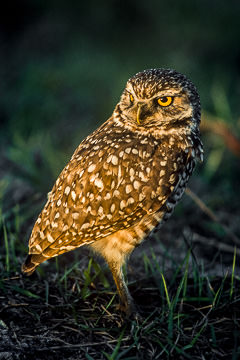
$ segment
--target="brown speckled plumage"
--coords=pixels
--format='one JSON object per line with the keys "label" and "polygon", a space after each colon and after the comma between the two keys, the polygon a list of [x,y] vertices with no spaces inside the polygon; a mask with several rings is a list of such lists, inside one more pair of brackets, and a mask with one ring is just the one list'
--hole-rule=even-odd
{"label": "brown speckled plumage", "polygon": [[[67,166],[62,171],[49,195],[47,203],[35,223],[29,243],[29,254],[22,268],[24,272],[32,273],[39,264],[50,258],[87,244],[103,256],[109,265],[116,283],[123,306],[129,315],[133,309],[133,304],[122,274],[122,266],[126,258],[133,250],[150,232],[170,216],[175,206],[182,196],[189,178],[195,166],[196,160],[202,161],[203,155],[202,145],[199,137],[200,107],[199,97],[193,84],[183,75],[173,70],[155,69],[138,73],[129,80],[119,102],[116,107],[111,118],[82,142],[76,150]],[[170,97],[172,102],[168,107],[160,106],[157,99]]]}

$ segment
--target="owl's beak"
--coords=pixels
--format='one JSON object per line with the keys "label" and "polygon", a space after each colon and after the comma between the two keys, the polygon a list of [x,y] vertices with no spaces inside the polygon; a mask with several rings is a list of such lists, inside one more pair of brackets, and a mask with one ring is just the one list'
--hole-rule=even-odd
{"label": "owl's beak", "polygon": [[141,107],[142,106],[138,104],[137,107],[137,122],[140,126],[140,118],[139,120],[140,117]]}
{"label": "owl's beak", "polygon": [[142,111],[142,107],[144,104],[140,102],[138,102],[137,105],[137,122],[140,126],[141,122],[140,124],[140,119]]}
{"label": "owl's beak", "polygon": [[146,104],[143,102],[138,102],[137,105],[137,119],[136,119],[138,124],[141,125],[141,121],[145,118],[148,113],[148,110]]}

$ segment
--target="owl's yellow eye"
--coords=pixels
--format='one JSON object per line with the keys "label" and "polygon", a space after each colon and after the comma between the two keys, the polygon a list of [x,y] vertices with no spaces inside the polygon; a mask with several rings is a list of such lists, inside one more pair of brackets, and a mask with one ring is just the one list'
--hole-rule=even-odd
{"label": "owl's yellow eye", "polygon": [[130,102],[133,103],[134,102],[134,98],[132,94],[129,94]]}
{"label": "owl's yellow eye", "polygon": [[165,96],[163,97],[157,99],[159,100],[157,100],[159,105],[165,107],[169,106],[172,102],[173,101],[173,97],[169,96]]}

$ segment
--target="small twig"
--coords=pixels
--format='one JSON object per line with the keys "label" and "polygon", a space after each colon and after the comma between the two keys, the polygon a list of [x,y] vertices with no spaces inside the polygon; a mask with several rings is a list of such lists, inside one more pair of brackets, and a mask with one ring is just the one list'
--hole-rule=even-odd
{"label": "small twig", "polygon": [[[66,349],[68,348],[75,349],[73,348],[89,347],[93,346],[106,345],[106,342],[107,341],[103,341],[94,343],[74,344],[69,344],[57,346],[53,346],[40,348],[34,348],[34,351],[42,351],[57,350]],[[118,339],[113,339],[115,340],[108,340],[107,342],[110,343],[117,343],[118,341]],[[130,337],[127,337],[121,340],[125,341],[129,339],[129,338]]]}
{"label": "small twig", "polygon": [[208,323],[211,325],[215,325],[226,321],[230,322],[232,320],[229,318],[224,317],[222,318],[221,318],[211,322]]}
{"label": "small twig", "polygon": [[198,262],[193,250],[192,244],[189,243],[187,236],[186,237],[184,231],[183,234],[183,238],[188,248],[189,250],[190,248],[190,251],[194,261],[195,261],[195,264],[197,265],[197,269],[199,267]]}
{"label": "small twig", "polygon": [[172,348],[170,352],[170,355],[172,355],[174,350],[175,350],[176,347],[180,337],[180,333],[179,332],[175,342],[174,343]]}
{"label": "small twig", "polygon": [[16,276],[8,278],[3,278],[2,281],[6,281],[19,279],[23,276],[20,275],[18,276]]}
{"label": "small twig", "polygon": [[110,316],[112,317],[113,315],[105,308],[103,304],[101,304],[101,307],[104,311],[105,312]]}
{"label": "small twig", "polygon": [[29,304],[27,303],[9,303],[8,307],[18,307],[25,306],[29,306]]}
{"label": "small twig", "polygon": [[[203,244],[217,248],[217,249],[225,251],[229,253],[234,253],[235,249],[235,247],[221,242],[212,238],[206,238],[195,233],[193,233],[192,241],[197,242],[203,243]],[[240,249],[236,248],[236,254],[240,256]]]}
{"label": "small twig", "polygon": [[73,328],[72,327],[63,325],[62,328],[70,330],[80,334],[81,335],[83,335],[83,332],[77,329]]}
{"label": "small twig", "polygon": [[199,207],[202,211],[208,215],[213,221],[218,222],[219,222],[218,218],[217,217],[213,212],[196,194],[187,187],[185,192]]}
{"label": "small twig", "polygon": [[206,215],[215,222],[219,224],[229,236],[234,243],[240,246],[240,240],[226,225],[222,223],[209,207],[192,191],[188,188],[186,188],[186,193],[198,206]]}

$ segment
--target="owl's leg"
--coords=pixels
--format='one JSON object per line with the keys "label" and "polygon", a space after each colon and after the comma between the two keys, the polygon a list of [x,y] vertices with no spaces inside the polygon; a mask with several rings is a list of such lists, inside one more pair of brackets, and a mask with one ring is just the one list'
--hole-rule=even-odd
{"label": "owl's leg", "polygon": [[126,314],[128,316],[136,314],[136,312],[133,300],[130,294],[123,275],[122,267],[128,257],[129,257],[135,246],[135,244],[132,240],[132,236],[123,230],[115,233],[114,236],[109,236],[97,241],[90,245],[93,250],[99,254],[101,254],[108,264],[113,276],[120,298],[121,303],[120,307]]}
{"label": "owl's leg", "polygon": [[113,276],[119,295],[121,303],[119,309],[120,307],[120,310],[124,311],[128,317],[135,312],[135,307],[133,299],[129,292],[128,288],[125,281],[123,272],[121,264],[120,264],[116,262],[112,262],[108,261],[108,264]]}

